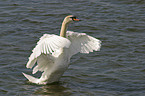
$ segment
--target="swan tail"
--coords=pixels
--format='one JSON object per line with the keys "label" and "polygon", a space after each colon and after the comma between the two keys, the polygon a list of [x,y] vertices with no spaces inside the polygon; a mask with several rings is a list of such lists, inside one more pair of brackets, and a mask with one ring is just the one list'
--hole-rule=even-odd
{"label": "swan tail", "polygon": [[39,79],[29,75],[22,72],[22,73],[30,82],[38,84],[39,80]]}

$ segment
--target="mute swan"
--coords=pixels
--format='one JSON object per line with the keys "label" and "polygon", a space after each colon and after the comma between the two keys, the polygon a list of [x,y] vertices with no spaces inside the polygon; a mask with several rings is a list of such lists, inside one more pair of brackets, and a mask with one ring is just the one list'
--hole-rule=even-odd
{"label": "mute swan", "polygon": [[68,24],[73,21],[79,21],[79,19],[76,19],[76,17],[72,15],[66,16],[62,24],[61,29],[60,36],[59,36],[52,34],[44,34],[37,43],[36,47],[32,50],[32,54],[30,55],[29,60],[26,66],[28,68],[32,68],[35,64],[37,61],[37,65],[33,68],[33,70],[32,74],[34,74],[38,71],[39,71],[43,72],[40,78],[39,79],[31,76],[24,73],[23,74],[30,82],[38,84],[45,84],[50,83],[57,82],[63,74],[67,69],[69,65],[70,59],[73,55],[79,52],[82,53],[86,53],[93,52],[93,50],[98,51],[100,50],[101,42],[101,41],[84,33],[80,33],[69,31],[67,31]]}

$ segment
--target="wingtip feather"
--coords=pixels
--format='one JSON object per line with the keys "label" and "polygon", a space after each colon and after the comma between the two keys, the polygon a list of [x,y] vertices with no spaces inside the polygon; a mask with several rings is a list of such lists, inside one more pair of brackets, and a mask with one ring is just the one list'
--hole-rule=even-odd
{"label": "wingtip feather", "polygon": [[22,73],[30,82],[34,83],[38,83],[38,80],[40,80],[30,75],[26,74],[22,72]]}

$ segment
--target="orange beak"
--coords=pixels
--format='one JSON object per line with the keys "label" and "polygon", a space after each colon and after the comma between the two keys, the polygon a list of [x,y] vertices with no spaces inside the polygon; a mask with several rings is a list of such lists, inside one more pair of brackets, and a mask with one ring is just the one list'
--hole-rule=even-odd
{"label": "orange beak", "polygon": [[73,21],[79,21],[81,20],[77,19],[73,18]]}

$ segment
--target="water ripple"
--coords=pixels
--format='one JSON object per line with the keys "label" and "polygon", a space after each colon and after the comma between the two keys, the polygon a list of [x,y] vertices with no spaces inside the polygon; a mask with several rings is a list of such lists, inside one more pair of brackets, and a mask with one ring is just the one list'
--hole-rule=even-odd
{"label": "water ripple", "polygon": [[[38,95],[61,96],[65,95],[68,96],[138,96],[145,96],[145,80],[144,76],[145,72],[145,60],[144,62],[145,52],[144,48],[145,46],[144,39],[145,21],[144,17],[145,17],[144,9],[145,3],[143,0],[133,0],[129,1],[113,0],[109,1],[103,0],[89,0],[91,1],[83,0],[69,1],[63,0],[63,2],[58,0],[49,1],[35,0],[2,0],[0,6],[0,30],[1,28],[0,37],[0,51],[1,55],[0,74],[1,78],[0,81],[0,94],[10,96],[28,96],[32,95],[40,96]],[[88,34],[101,40],[102,42],[102,47],[100,51],[87,54],[77,54],[72,57],[69,68],[62,77],[59,83],[49,85],[41,86],[33,84],[27,81],[24,77],[21,72],[25,72],[30,73],[31,71],[25,68],[28,58],[32,50],[41,36],[46,33],[51,34],[59,34],[60,28],[61,23],[64,17],[70,14],[75,15],[83,21],[77,22],[69,26],[69,30],[80,32],[84,32]],[[38,72],[37,76],[41,75]]]}

